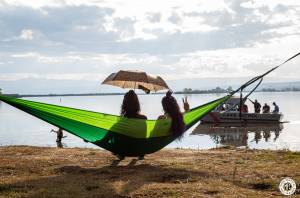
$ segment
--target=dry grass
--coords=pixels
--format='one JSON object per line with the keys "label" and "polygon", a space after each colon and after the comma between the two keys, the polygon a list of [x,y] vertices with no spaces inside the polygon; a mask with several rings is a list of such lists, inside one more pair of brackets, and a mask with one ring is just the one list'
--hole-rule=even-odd
{"label": "dry grass", "polygon": [[[105,198],[114,197],[124,198],[131,197],[247,197],[277,197],[281,195],[277,187],[281,179],[288,176],[293,178],[299,185],[300,179],[300,153],[285,151],[273,151],[251,150],[219,149],[198,151],[177,149],[171,150],[163,150],[154,154],[146,156],[146,160],[138,162],[134,165],[130,165],[131,158],[124,160],[117,166],[110,166],[115,158],[109,152],[92,149],[65,149],[30,147],[19,146],[21,147],[0,147],[0,197],[101,197]],[[298,187],[297,193],[299,197],[300,192]]]}

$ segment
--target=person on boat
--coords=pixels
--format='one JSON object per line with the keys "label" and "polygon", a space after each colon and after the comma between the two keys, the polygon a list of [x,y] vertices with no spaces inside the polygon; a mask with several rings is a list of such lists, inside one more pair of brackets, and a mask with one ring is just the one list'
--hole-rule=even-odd
{"label": "person on boat", "polygon": [[123,101],[121,107],[121,116],[127,117],[130,118],[147,119],[147,117],[139,112],[141,111],[140,106],[140,105],[138,97],[136,93],[132,90],[129,90],[124,96]]}
{"label": "person on boat", "polygon": [[244,113],[248,113],[248,106],[244,103],[243,102],[241,112]]}
{"label": "person on boat", "polygon": [[266,103],[265,103],[262,109],[262,110],[264,114],[269,113],[270,113],[270,106]]}
{"label": "person on boat", "polygon": [[[172,96],[172,92],[170,89],[163,98],[162,101],[163,111],[164,109],[164,115],[159,116],[158,120],[159,119],[163,119],[170,118],[172,119],[171,128],[172,133],[174,137],[179,138],[182,136],[185,130],[185,126],[182,112],[181,112],[178,104],[176,99]],[[185,111],[189,111],[189,105],[186,97],[185,100],[183,98],[183,103]]]}
{"label": "person on boat", "polygon": [[64,129],[60,128],[56,131],[52,129],[51,132],[53,132],[57,134],[57,137],[56,141],[57,143],[61,143],[62,138],[64,138],[68,136],[63,136],[63,130]]}
{"label": "person on boat", "polygon": [[244,112],[247,113],[249,112],[248,107],[245,103],[244,105]]}
{"label": "person on boat", "polygon": [[221,106],[220,104],[217,108],[217,111],[221,112],[226,110],[225,109],[224,104],[223,103]]}
{"label": "person on boat", "polygon": [[272,113],[279,113],[279,109],[278,105],[274,102],[273,101],[274,111],[273,109]]}
{"label": "person on boat", "polygon": [[255,113],[260,113],[261,109],[261,105],[257,100],[257,98],[254,103],[253,102],[254,106]]}
{"label": "person on boat", "polygon": [[248,113],[248,106],[244,103],[240,106],[239,104],[237,107],[237,111],[240,111],[242,113]]}

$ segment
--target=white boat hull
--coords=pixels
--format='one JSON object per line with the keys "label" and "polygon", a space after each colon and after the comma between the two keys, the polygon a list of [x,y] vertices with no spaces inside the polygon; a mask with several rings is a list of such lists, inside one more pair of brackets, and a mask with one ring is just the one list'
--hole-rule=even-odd
{"label": "white boat hull", "polygon": [[281,122],[283,115],[281,114],[276,114],[270,113],[266,114],[252,113],[244,113],[240,114],[239,112],[211,112],[200,120],[204,123],[226,123],[241,122],[245,122],[252,123],[250,122],[256,123],[275,122]]}

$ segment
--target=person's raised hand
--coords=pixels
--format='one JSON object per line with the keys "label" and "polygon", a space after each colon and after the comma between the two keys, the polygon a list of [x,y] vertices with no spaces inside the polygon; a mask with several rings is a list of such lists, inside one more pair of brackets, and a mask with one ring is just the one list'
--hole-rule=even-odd
{"label": "person's raised hand", "polygon": [[189,111],[190,109],[189,102],[188,104],[187,96],[184,97],[186,98],[182,98],[183,104],[183,105],[185,112]]}

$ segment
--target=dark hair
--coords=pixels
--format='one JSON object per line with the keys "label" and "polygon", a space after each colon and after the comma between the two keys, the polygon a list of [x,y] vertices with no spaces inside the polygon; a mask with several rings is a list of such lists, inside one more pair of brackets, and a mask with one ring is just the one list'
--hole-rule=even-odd
{"label": "dark hair", "polygon": [[184,133],[185,129],[185,125],[183,120],[183,116],[181,112],[178,104],[176,100],[172,95],[172,91],[168,91],[165,97],[163,97],[162,102],[163,109],[171,118],[172,119],[171,130],[174,136],[177,137],[181,136]]}
{"label": "dark hair", "polygon": [[124,96],[123,101],[121,107],[121,115],[125,116],[126,117],[136,117],[136,116],[140,111],[140,104],[138,98],[136,94],[133,90],[129,90]]}

